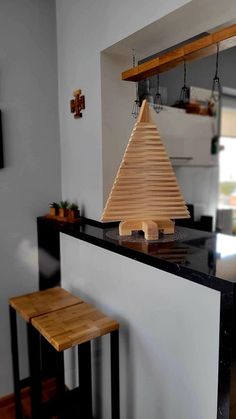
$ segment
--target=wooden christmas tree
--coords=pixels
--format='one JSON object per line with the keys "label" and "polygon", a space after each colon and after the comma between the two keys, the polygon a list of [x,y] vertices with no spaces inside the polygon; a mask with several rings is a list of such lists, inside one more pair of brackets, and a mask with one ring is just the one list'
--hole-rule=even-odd
{"label": "wooden christmas tree", "polygon": [[138,119],[134,127],[108,199],[102,217],[102,221],[121,221],[119,228],[120,236],[131,235],[133,230],[143,230],[147,240],[153,240],[158,239],[160,230],[165,234],[170,234],[174,233],[175,226],[172,220],[176,219],[189,218],[189,214],[178,185],[171,163],[161,139],[156,126],[151,119],[151,110],[146,100],[144,99]]}

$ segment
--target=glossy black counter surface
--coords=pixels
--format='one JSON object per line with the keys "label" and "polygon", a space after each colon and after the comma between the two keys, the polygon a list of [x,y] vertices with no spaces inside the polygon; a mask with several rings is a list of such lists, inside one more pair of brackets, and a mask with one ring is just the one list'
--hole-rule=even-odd
{"label": "glossy black counter surface", "polygon": [[[42,217],[38,217],[37,221],[38,233],[38,246],[44,251],[39,253],[39,288],[44,289],[50,286],[60,285],[60,232],[148,265],[173,274],[200,285],[216,290],[220,292],[219,347],[219,360],[218,369],[219,373],[217,419],[233,419],[235,410],[236,390],[235,384],[236,380],[236,296],[235,288],[236,280],[236,237],[209,233],[177,226],[175,236],[167,236],[167,240],[161,240],[156,243],[131,241],[124,238],[120,239],[118,235],[118,223],[103,224],[92,220],[83,219],[78,223],[73,224],[63,223]],[[58,261],[58,269],[54,274],[49,276],[44,273],[44,257],[45,252]]]}
{"label": "glossy black counter surface", "polygon": [[111,223],[107,225],[91,220],[85,219],[78,223],[62,223],[42,217],[38,217],[38,222],[48,225],[52,228],[71,236],[133,259],[146,264],[177,275],[199,284],[218,290],[224,293],[228,293],[233,291],[236,281],[236,237],[199,231],[182,227],[176,227],[176,232],[175,236],[166,236],[158,242],[132,241],[128,238],[119,239],[118,234],[118,227]]}

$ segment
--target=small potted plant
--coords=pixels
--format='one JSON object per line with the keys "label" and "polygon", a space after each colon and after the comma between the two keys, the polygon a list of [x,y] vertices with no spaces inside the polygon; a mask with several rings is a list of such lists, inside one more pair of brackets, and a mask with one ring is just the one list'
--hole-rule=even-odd
{"label": "small potted plant", "polygon": [[66,199],[65,201],[61,201],[59,205],[59,217],[63,218],[68,216],[69,203]]}
{"label": "small potted plant", "polygon": [[51,202],[53,203],[50,203],[50,216],[56,217],[55,216],[57,215],[59,207],[59,204],[55,202]]}
{"label": "small potted plant", "polygon": [[80,216],[79,209],[78,205],[76,203],[72,203],[69,208],[68,217],[68,218],[75,219],[73,218],[78,218]]}

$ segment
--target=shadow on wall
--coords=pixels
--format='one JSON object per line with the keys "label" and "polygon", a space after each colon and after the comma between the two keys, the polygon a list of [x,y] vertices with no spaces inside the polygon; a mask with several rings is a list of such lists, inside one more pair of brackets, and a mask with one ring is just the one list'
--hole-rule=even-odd
{"label": "shadow on wall", "polygon": [[[85,293],[81,293],[76,287],[72,287],[71,292],[76,295],[79,295],[82,299],[98,308],[117,320],[122,326],[120,329],[120,359],[122,359],[122,365],[120,365],[120,383],[126,383],[125,387],[120,384],[120,389],[121,411],[126,411],[126,418],[131,419],[135,419],[134,404],[134,379],[135,377],[134,362],[131,346],[129,329],[130,327],[127,320],[116,314],[109,314],[110,310],[104,306],[98,307],[96,300],[92,298]],[[103,419],[106,415],[105,410],[110,411],[111,407],[110,402],[110,394],[106,394],[106,390],[111,388],[110,381],[110,365],[106,360],[110,360],[110,340],[108,335],[101,338],[93,340],[92,347],[92,364],[93,386],[93,404],[97,419]],[[68,379],[72,387],[78,386],[76,352],[72,351],[70,355],[67,359],[72,376],[68,376]]]}
{"label": "shadow on wall", "polygon": [[59,262],[43,249],[39,248],[31,243],[31,241],[25,238],[19,244],[17,251],[17,257],[20,262],[32,273],[38,273],[38,258],[40,258],[40,269],[43,275],[49,278],[58,270],[59,266]]}

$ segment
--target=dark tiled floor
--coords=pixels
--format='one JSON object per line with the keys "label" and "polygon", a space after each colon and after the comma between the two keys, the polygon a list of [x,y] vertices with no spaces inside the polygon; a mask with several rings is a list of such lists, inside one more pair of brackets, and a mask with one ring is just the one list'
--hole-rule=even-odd
{"label": "dark tiled floor", "polygon": [[[15,416],[14,405],[11,397],[7,398],[6,397],[4,403],[1,403],[1,399],[0,402],[0,406],[3,405],[0,408],[0,419],[15,419]],[[43,384],[43,400],[45,401],[49,400],[54,397],[56,389],[56,384],[54,379],[52,379]],[[29,391],[30,390],[26,389],[22,392],[22,400],[24,416],[24,419],[31,419],[30,402],[29,395]]]}

